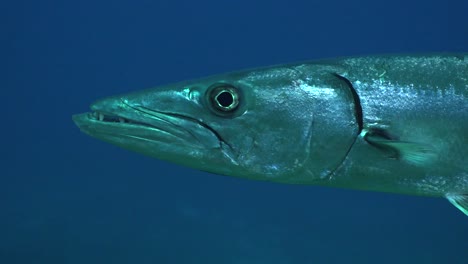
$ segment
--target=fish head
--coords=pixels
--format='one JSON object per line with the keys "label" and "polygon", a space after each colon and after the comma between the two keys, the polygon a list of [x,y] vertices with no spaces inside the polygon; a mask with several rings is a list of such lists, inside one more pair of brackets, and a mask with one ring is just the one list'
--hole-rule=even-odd
{"label": "fish head", "polygon": [[[111,97],[100,100],[91,105],[92,112],[76,115],[72,118],[82,131],[92,136],[127,149],[159,159],[217,174],[260,180],[296,183],[311,181],[325,177],[342,161],[344,153],[339,152],[323,154],[322,151],[330,151],[324,146],[339,147],[350,144],[355,135],[355,125],[352,121],[352,110],[349,102],[339,102],[335,100],[349,100],[343,89],[326,80],[317,81],[313,84],[298,71],[287,67],[282,68],[271,68],[220,75],[192,81],[178,83]],[[335,133],[326,129],[339,129],[338,134],[346,134],[346,138],[334,138]],[[338,112],[339,116],[330,116]]]}

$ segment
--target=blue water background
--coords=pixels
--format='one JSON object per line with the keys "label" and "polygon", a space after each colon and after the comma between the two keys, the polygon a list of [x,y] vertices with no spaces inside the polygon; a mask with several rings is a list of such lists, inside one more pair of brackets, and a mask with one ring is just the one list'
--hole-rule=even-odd
{"label": "blue water background", "polygon": [[329,57],[391,53],[468,52],[468,0],[411,1],[405,0],[383,1],[249,1],[245,0],[231,1],[89,1],[19,0],[0,3],[1,55],[1,125],[2,152],[0,176],[0,263],[231,263],[235,264],[260,263],[468,263],[468,218],[443,199],[414,197],[306,186],[292,186],[236,179],[201,172],[145,157],[96,140],[81,133],[72,122],[71,114],[87,111],[89,103],[101,97],[218,73],[252,67]]}

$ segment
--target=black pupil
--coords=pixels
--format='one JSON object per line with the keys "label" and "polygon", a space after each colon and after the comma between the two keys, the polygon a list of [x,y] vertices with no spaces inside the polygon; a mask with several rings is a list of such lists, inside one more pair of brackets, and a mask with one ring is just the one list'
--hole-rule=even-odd
{"label": "black pupil", "polygon": [[220,106],[224,107],[228,107],[231,106],[234,100],[232,94],[226,91],[224,91],[217,95],[216,99]]}

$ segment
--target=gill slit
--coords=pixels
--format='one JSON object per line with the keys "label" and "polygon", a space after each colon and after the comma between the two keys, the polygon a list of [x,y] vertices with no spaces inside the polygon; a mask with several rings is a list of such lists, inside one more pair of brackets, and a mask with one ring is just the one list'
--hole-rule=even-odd
{"label": "gill slit", "polygon": [[328,175],[329,180],[332,180],[336,172],[340,170],[344,165],[347,158],[363,129],[364,124],[363,119],[363,113],[359,95],[350,80],[345,77],[340,75],[336,73],[332,73],[335,77],[344,82],[349,89],[350,93],[352,94],[354,109],[354,113],[356,121],[358,128],[357,134],[352,143],[346,152],[344,156],[339,165],[334,170],[330,172],[329,177]]}

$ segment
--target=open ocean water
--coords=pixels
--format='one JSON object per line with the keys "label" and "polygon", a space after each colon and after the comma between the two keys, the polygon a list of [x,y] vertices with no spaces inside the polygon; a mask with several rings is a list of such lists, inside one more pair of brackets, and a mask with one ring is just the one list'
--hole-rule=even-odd
{"label": "open ocean water", "polygon": [[87,111],[90,102],[102,97],[213,74],[253,67],[330,57],[396,53],[468,52],[468,0],[324,1],[187,1],[179,0],[167,1],[97,1],[19,0],[0,3],[1,55],[1,127],[2,151],[0,179],[0,263],[80,264],[85,263],[204,263],[255,264],[324,263],[421,263],[468,264],[468,218],[443,199],[426,198],[308,186],[292,186],[230,178],[197,171],[139,155],[96,140],[80,132],[71,119],[72,114]]}

